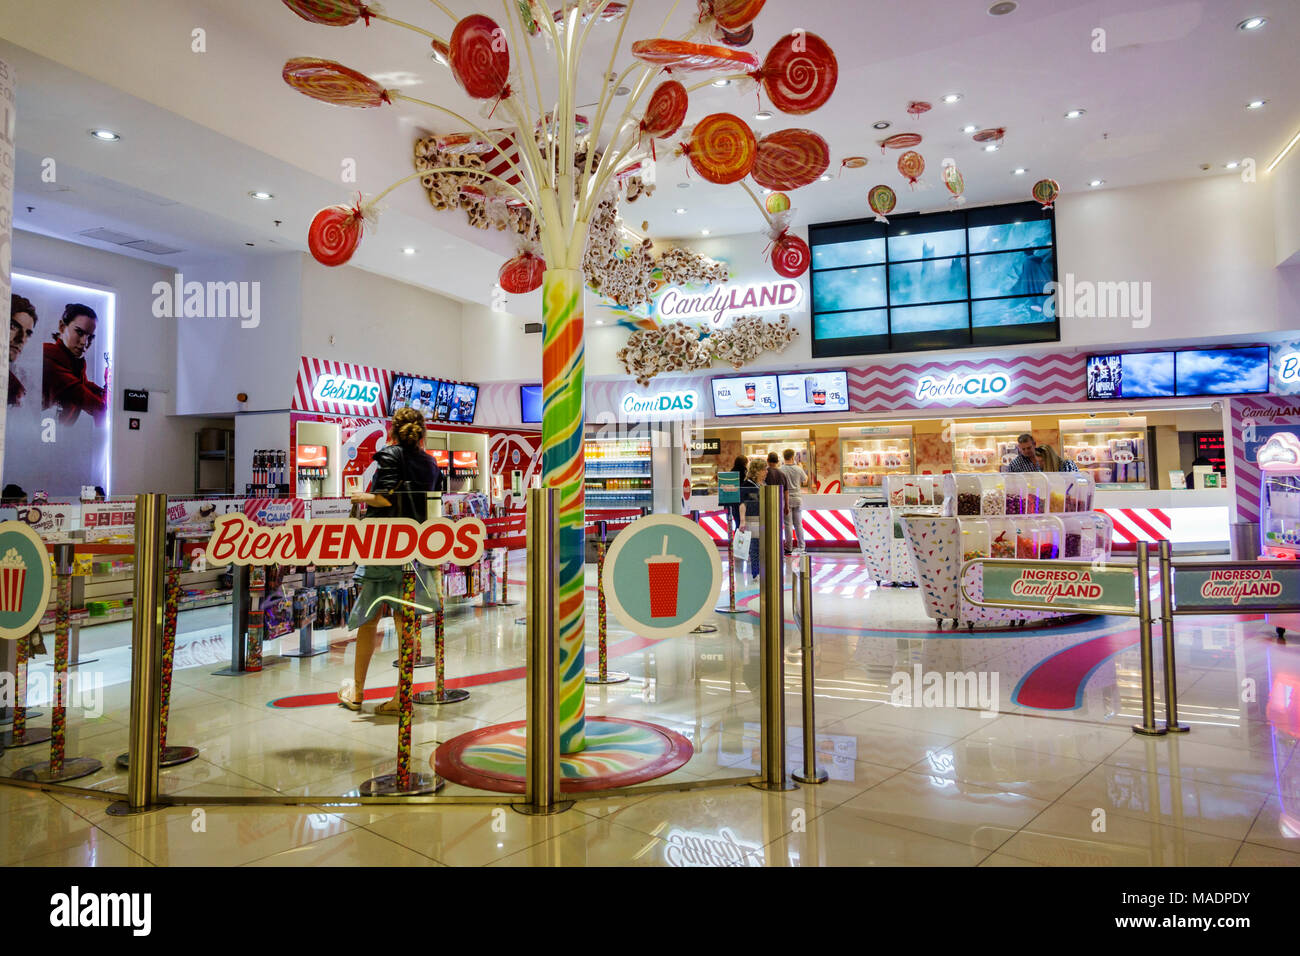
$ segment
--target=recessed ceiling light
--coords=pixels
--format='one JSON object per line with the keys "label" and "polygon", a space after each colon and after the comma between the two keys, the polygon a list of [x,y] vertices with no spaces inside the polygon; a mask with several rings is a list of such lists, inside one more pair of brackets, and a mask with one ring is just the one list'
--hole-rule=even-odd
{"label": "recessed ceiling light", "polygon": [[1268,20],[1266,18],[1257,16],[1248,18],[1237,24],[1237,29],[1243,31],[1254,31],[1260,29],[1267,24]]}
{"label": "recessed ceiling light", "polygon": [[603,320],[596,319],[595,322],[596,325],[603,325]]}
{"label": "recessed ceiling light", "polygon": [[945,104],[955,104],[963,98],[963,94],[959,93],[951,93],[943,95],[942,100]]}
{"label": "recessed ceiling light", "polygon": [[986,144],[983,151],[990,152],[997,151],[999,148],[998,144],[994,143]]}
{"label": "recessed ceiling light", "polygon": [[621,85],[615,89],[615,96],[622,97],[627,96],[630,92],[629,87]]}
{"label": "recessed ceiling light", "polygon": [[1083,109],[1071,109],[1065,113],[1065,118],[1070,119],[1077,119],[1082,117],[1087,111]]}
{"label": "recessed ceiling light", "polygon": [[675,213],[679,215],[685,214],[688,211],[684,208],[679,207],[675,209]]}
{"label": "recessed ceiling light", "polygon": [[417,250],[412,247],[406,247],[401,251],[406,255],[414,255]]}
{"label": "recessed ceiling light", "polygon": [[691,183],[684,181],[677,183],[677,188],[681,189],[685,189],[689,188],[690,184]]}
{"label": "recessed ceiling light", "polygon": [[1267,101],[1265,100],[1256,100],[1249,103],[1246,108],[1250,110],[1255,110],[1262,109],[1265,105]]}
{"label": "recessed ceiling light", "polygon": [[823,174],[820,178],[820,181],[830,181],[831,176],[827,174]]}
{"label": "recessed ceiling light", "polygon": [[731,79],[722,79],[716,80],[711,84],[715,87],[719,87],[720,88],[729,86],[731,83]]}
{"label": "recessed ceiling light", "polygon": [[993,16],[1003,16],[1008,15],[1014,12],[1018,9],[1018,3],[1013,0],[999,0],[989,7],[987,12]]}
{"label": "recessed ceiling light", "polygon": [[115,142],[120,141],[121,136],[114,131],[102,128],[96,128],[88,131],[90,135],[98,140],[106,142]]}
{"label": "recessed ceiling light", "polygon": [[766,110],[759,110],[754,115],[755,120],[763,121],[770,120],[774,114],[770,111]]}
{"label": "recessed ceiling light", "polygon": [[1233,161],[1225,164],[1224,168],[1229,169],[1235,169],[1239,167],[1239,163],[1237,161]]}
{"label": "recessed ceiling light", "polygon": [[889,121],[879,121],[873,124],[873,128],[877,130],[882,130],[890,128],[891,124]]}
{"label": "recessed ceiling light", "polygon": [[1097,179],[1090,181],[1089,185],[1094,188],[1098,187],[1103,186],[1105,181],[1101,179]]}
{"label": "recessed ceiling light", "polygon": [[1027,169],[1022,167],[1014,169],[1013,174],[1016,175],[1023,175],[1027,173]]}
{"label": "recessed ceiling light", "polygon": [[704,229],[700,231],[702,235],[706,236],[710,235],[710,230],[708,229]]}
{"label": "recessed ceiling light", "polygon": [[274,198],[273,194],[260,190],[251,191],[247,194],[252,198],[259,200],[269,200]]}
{"label": "recessed ceiling light", "polygon": [[968,125],[962,128],[962,132],[965,134],[969,134],[973,133],[977,131],[979,127],[972,125]]}

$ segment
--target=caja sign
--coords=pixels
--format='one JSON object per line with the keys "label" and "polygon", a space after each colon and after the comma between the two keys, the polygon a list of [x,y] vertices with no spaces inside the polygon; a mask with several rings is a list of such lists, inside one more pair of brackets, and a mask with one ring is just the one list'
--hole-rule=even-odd
{"label": "caja sign", "polygon": [[381,388],[378,383],[354,379],[332,374],[322,374],[317,379],[313,388],[312,397],[317,400],[360,406],[374,406],[379,402]]}
{"label": "caja sign", "polygon": [[1000,370],[967,375],[954,375],[945,379],[924,375],[916,380],[915,397],[917,401],[938,401],[948,399],[967,399],[978,401],[1002,396],[1008,391],[1011,381],[1009,374]]}
{"label": "caja sign", "polygon": [[662,417],[683,417],[695,414],[701,405],[698,394],[695,390],[683,390],[663,392],[651,395],[627,393],[619,406],[625,415],[643,418]]}

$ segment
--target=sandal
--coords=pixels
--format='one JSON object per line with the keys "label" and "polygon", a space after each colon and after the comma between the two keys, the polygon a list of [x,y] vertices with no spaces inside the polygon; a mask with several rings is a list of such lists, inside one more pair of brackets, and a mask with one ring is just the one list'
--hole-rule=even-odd
{"label": "sandal", "polygon": [[375,710],[375,714],[381,716],[401,716],[401,711],[399,702],[395,697],[379,705]]}
{"label": "sandal", "polygon": [[362,708],[362,699],[354,699],[346,695],[345,689],[340,689],[337,696],[339,705],[353,712],[360,712]]}

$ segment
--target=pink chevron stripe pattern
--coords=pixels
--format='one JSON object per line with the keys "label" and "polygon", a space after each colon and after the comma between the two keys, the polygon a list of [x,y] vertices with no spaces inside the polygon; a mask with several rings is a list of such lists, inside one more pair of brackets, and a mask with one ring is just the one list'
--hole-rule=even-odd
{"label": "pink chevron stripe pattern", "polygon": [[1044,356],[945,363],[930,363],[848,369],[851,408],[856,412],[878,412],[904,408],[920,408],[969,406],[972,400],[966,395],[920,400],[915,397],[918,380],[927,376],[941,382],[956,376],[962,377],[992,372],[1004,372],[1011,381],[1006,391],[981,403],[986,406],[1003,406],[1032,403],[1074,402],[1086,399],[1085,356],[1052,354]]}
{"label": "pink chevron stripe pattern", "polygon": [[1238,521],[1254,522],[1260,519],[1260,494],[1261,472],[1256,464],[1246,458],[1242,437],[1247,423],[1251,422],[1260,427],[1279,425],[1300,427],[1300,400],[1293,396],[1261,396],[1253,398],[1234,398],[1230,403],[1232,433],[1231,440],[1235,477],[1235,495]]}

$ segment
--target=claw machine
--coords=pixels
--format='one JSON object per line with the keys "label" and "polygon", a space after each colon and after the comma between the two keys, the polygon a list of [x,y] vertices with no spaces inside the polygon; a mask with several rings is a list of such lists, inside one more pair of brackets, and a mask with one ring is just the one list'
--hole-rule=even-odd
{"label": "claw machine", "polygon": [[887,476],[912,474],[914,457],[913,429],[911,425],[845,427],[840,429],[842,484],[845,493],[859,493],[870,502],[885,501],[884,485]]}
{"label": "claw machine", "polygon": [[1282,432],[1273,435],[1261,446],[1257,456],[1257,463],[1261,472],[1260,515],[1261,556],[1266,559],[1283,560],[1300,560],[1300,441],[1292,432]]}

